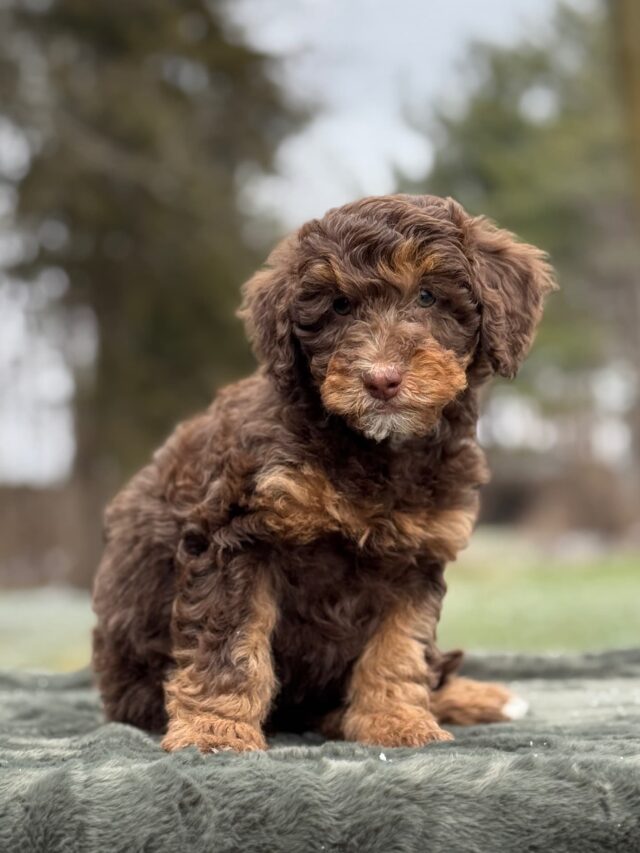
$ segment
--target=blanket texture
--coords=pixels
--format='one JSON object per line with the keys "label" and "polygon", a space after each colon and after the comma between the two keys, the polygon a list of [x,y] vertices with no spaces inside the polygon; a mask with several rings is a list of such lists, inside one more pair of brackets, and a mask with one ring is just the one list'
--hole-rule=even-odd
{"label": "blanket texture", "polygon": [[267,753],[202,755],[191,749],[172,755],[163,753],[157,739],[126,725],[104,724],[88,672],[70,675],[0,674],[0,851],[26,851],[128,851],[213,851],[217,853],[290,851],[387,853],[421,851],[504,853],[508,851],[640,851],[640,650],[578,657],[485,656],[469,659],[465,671],[474,677],[509,681],[532,704],[529,717],[514,723],[453,730],[457,740],[420,749],[373,749],[349,743],[325,742],[313,735],[275,737]]}

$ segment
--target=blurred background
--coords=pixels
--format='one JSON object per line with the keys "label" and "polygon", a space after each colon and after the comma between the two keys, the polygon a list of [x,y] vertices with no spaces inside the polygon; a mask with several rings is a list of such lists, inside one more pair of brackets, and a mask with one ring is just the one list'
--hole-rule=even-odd
{"label": "blurred background", "polygon": [[449,570],[450,589],[440,636],[445,644],[516,650],[593,649],[640,644],[640,5],[634,0],[448,0],[395,0],[392,13],[382,0],[138,0],[134,5],[98,0],[0,0],[0,667],[72,669],[88,662],[91,619],[89,589],[99,554],[102,507],[180,418],[206,406],[217,387],[252,370],[252,360],[235,314],[239,287],[278,236],[328,208],[364,195],[402,191],[448,194],[549,251],[563,290],[552,297],[535,350],[516,382],[496,382],[485,402],[479,437],[489,452],[494,481],[485,491],[482,521],[471,547]]}

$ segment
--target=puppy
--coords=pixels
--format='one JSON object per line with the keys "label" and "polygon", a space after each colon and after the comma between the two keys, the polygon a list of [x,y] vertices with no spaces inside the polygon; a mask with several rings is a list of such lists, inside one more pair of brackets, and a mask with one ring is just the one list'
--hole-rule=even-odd
{"label": "puppy", "polygon": [[331,210],[284,240],[244,288],[243,317],[260,366],[254,375],[223,390],[206,412],[179,426],[163,447],[114,500],[106,512],[106,546],[95,584],[94,607],[97,615],[93,659],[107,717],[164,733],[163,747],[171,751],[193,745],[204,751],[265,749],[265,730],[318,728],[331,736],[384,746],[418,746],[451,738],[440,722],[472,723],[510,718],[519,707],[505,688],[452,677],[458,657],[442,655],[436,645],[436,629],[445,588],[443,569],[467,543],[478,511],[478,489],[487,479],[485,459],[475,439],[479,389],[495,373],[512,378],[528,350],[554,277],[543,253],[483,219],[469,216],[456,201],[430,196],[371,197]]}

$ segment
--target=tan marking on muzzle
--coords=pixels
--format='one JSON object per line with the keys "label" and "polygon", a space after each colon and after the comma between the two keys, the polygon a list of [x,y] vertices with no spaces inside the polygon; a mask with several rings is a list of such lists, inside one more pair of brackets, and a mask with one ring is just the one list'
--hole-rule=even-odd
{"label": "tan marking on muzzle", "polygon": [[[330,360],[325,378],[320,389],[323,402],[327,410],[345,417],[352,426],[369,434],[375,434],[375,427],[370,424],[377,418],[386,418],[390,424],[390,430],[400,435],[424,435],[434,426],[446,405],[451,402],[467,387],[466,369],[468,359],[461,360],[452,352],[443,348],[433,340],[416,350],[406,366],[386,350],[387,359],[380,358],[377,352],[369,343],[350,357],[348,353],[337,352]],[[375,408],[375,403],[362,380],[368,373],[379,368],[380,364],[397,366],[402,374],[402,382],[393,400],[393,407],[387,414]]]}

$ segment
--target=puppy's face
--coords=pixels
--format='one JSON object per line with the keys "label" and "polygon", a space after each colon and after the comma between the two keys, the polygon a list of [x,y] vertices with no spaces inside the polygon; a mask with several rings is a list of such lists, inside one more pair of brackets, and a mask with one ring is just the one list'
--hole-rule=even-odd
{"label": "puppy's face", "polygon": [[475,351],[481,319],[467,284],[468,271],[462,251],[449,241],[421,241],[399,234],[389,234],[384,241],[373,227],[368,233],[361,228],[338,251],[321,231],[313,230],[303,238],[311,257],[301,270],[299,291],[292,305],[294,330],[326,409],[344,418],[351,427],[378,441],[391,437],[423,436],[438,421],[443,408],[467,386],[466,369]]}
{"label": "puppy's face", "polygon": [[352,428],[375,440],[425,435],[438,421],[442,412],[468,385],[470,365],[480,359],[496,371],[512,376],[528,347],[541,312],[542,296],[553,284],[542,254],[480,219],[472,219],[454,202],[433,197],[394,196],[367,199],[328,212],[322,220],[313,220],[280,245],[269,258],[269,268],[258,273],[246,286],[243,313],[258,354],[282,389],[300,382],[313,383],[327,411],[343,417]]}

